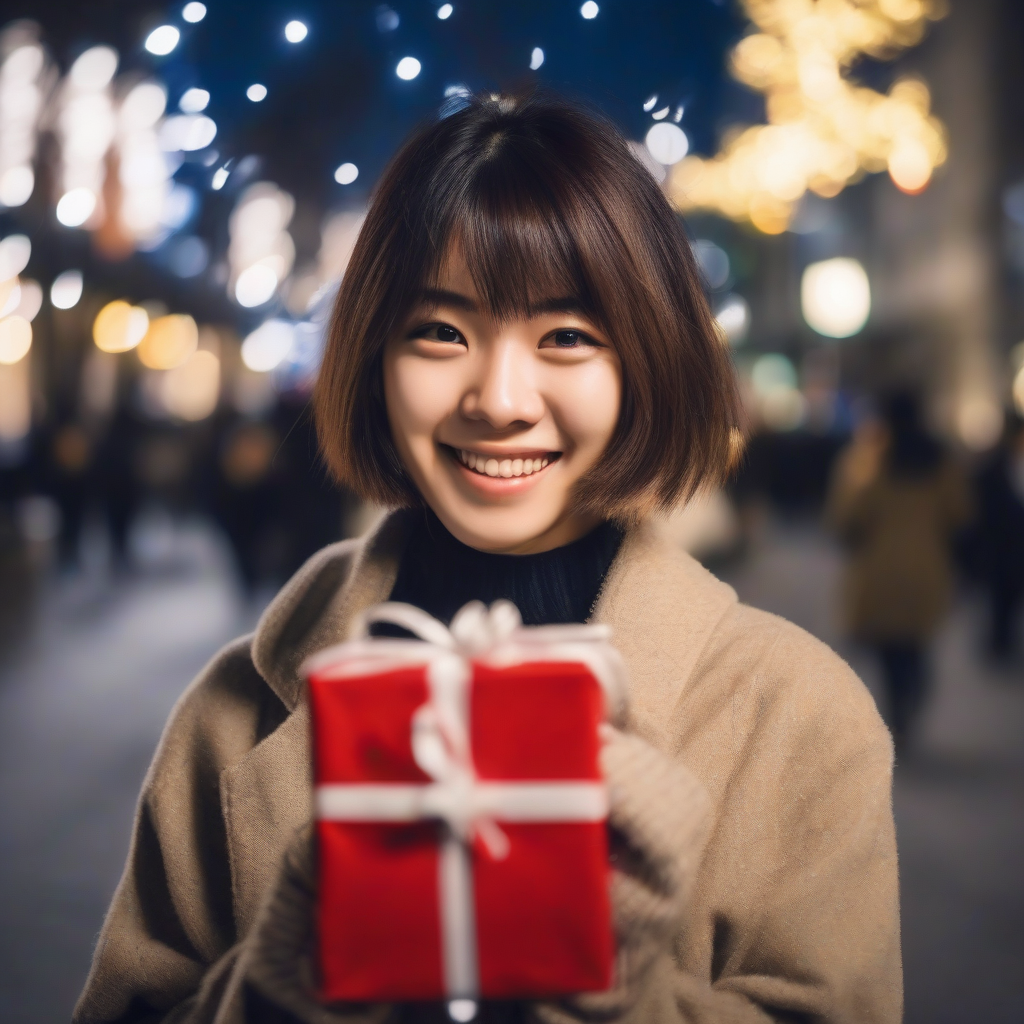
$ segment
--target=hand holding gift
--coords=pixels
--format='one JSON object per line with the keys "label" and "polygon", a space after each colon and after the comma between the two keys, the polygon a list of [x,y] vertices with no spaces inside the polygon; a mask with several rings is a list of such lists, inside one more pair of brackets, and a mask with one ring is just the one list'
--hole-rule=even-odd
{"label": "hand holding gift", "polygon": [[[547,1016],[564,1012],[613,1016],[633,1003],[652,958],[669,944],[700,851],[704,797],[693,778],[641,741],[603,725],[604,750],[599,750],[598,727],[608,708],[621,708],[623,671],[602,627],[520,627],[514,607],[502,603],[487,610],[468,605],[448,630],[416,609],[382,606],[373,616],[396,620],[434,642],[363,640],[321,655],[309,666],[315,722],[320,846],[319,881],[321,996],[350,1001],[466,997],[519,998],[590,991],[598,994],[536,1009]],[[314,888],[307,837],[293,851],[258,930],[250,976],[256,988],[295,1012],[308,1001],[305,1019],[325,1019],[313,996],[311,911]],[[608,781],[616,868],[611,888],[619,953],[612,988],[605,788],[600,779],[599,757]]]}

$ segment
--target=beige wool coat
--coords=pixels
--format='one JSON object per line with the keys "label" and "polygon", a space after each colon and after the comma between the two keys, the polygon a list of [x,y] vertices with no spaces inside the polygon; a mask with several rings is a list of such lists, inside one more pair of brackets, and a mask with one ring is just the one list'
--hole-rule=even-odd
{"label": "beige wool coat", "polygon": [[[698,1024],[762,1024],[772,1020],[896,1024],[901,1018],[902,993],[896,852],[891,805],[891,744],[870,696],[848,666],[828,648],[785,620],[740,604],[733,591],[646,525],[627,533],[597,602],[593,619],[609,623],[630,675],[628,729],[690,769],[711,796],[711,829],[685,924],[630,1019]],[[388,598],[410,521],[397,512],[365,539],[334,544],[315,555],[273,600],[254,633],[222,650],[182,696],[170,718],[142,791],[126,868],[108,913],[74,1020],[79,1024],[136,1020],[220,1024],[244,1022],[245,939],[294,833],[312,816],[309,712],[298,667],[309,654],[346,638],[358,611]]]}

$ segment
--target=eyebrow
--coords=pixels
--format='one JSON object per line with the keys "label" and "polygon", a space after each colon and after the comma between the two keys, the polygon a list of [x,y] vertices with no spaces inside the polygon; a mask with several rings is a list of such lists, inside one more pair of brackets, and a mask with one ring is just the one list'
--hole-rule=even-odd
{"label": "eyebrow", "polygon": [[[532,317],[553,313],[573,314],[583,316],[588,316],[585,304],[578,298],[571,296],[562,296],[543,300],[530,306],[528,315]],[[421,291],[421,301],[426,304],[460,309],[472,313],[478,312],[477,304],[467,296],[447,289],[427,288]]]}

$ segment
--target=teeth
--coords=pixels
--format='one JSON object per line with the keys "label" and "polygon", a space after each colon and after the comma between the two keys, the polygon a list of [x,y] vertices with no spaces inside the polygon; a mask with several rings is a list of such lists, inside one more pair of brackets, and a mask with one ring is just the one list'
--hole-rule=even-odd
{"label": "teeth", "polygon": [[505,459],[499,460],[493,457],[487,457],[465,449],[456,449],[459,460],[465,465],[476,472],[492,477],[510,478],[530,475],[549,465],[550,460],[546,458],[526,459]]}

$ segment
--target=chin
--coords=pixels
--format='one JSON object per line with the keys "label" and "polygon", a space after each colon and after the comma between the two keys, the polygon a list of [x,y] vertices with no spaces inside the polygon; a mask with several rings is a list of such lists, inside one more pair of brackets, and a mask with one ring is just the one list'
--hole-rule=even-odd
{"label": "chin", "polygon": [[493,553],[524,553],[556,526],[558,519],[550,517],[531,517],[520,509],[484,510],[436,510],[439,518],[452,535],[461,542],[478,550]]}

